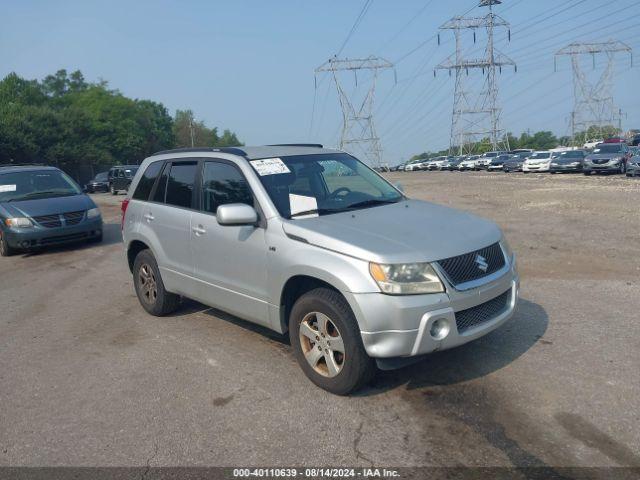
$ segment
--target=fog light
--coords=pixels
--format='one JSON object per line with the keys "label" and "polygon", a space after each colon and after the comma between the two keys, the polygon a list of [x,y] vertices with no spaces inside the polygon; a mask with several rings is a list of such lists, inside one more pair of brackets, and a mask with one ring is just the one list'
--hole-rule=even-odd
{"label": "fog light", "polygon": [[445,338],[448,334],[450,330],[450,326],[448,321],[444,319],[436,319],[431,325],[430,330],[430,334],[433,339],[437,340],[441,340]]}

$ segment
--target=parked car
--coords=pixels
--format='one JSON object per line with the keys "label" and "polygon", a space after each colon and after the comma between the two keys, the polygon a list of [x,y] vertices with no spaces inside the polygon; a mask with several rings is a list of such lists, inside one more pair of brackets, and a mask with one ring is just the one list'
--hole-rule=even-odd
{"label": "parked car", "polygon": [[109,170],[108,175],[109,190],[113,195],[117,195],[119,191],[127,191],[135,174],[139,168],[138,165],[122,165],[113,167]]}
{"label": "parked car", "polygon": [[428,170],[440,170],[444,165],[447,161],[449,157],[442,156],[434,158],[427,165]]}
{"label": "parked car", "polygon": [[[189,297],[281,333],[288,332],[293,351],[304,373],[318,386],[336,394],[346,394],[360,387],[375,373],[376,365],[386,369],[397,367],[424,354],[456,347],[482,336],[502,325],[513,313],[518,299],[519,283],[514,256],[497,224],[473,215],[420,200],[412,200],[351,155],[335,150],[304,146],[251,147],[166,151],[145,159],[122,205],[123,239],[136,293],[143,308],[152,315],[166,315],[180,307],[180,297]],[[353,175],[337,176],[334,171],[350,170]]]}
{"label": "parked car", "polygon": [[550,168],[550,173],[569,172],[581,172],[583,167],[583,163],[586,153],[584,150],[569,150],[571,151],[558,152],[553,154],[551,159]]}
{"label": "parked car", "polygon": [[105,192],[109,192],[109,183],[108,172],[103,172],[97,174],[94,178],[85,185],[85,191],[88,193]]}
{"label": "parked car", "polygon": [[82,192],[79,186],[68,176],[57,168],[42,166],[0,166],[0,255],[9,256],[21,251],[26,251],[48,246],[81,241],[93,241],[98,242],[102,240],[102,218],[99,210],[91,198]]}
{"label": "parked car", "polygon": [[487,169],[492,159],[498,156],[503,154],[507,154],[509,152],[501,151],[494,151],[490,152],[486,152],[477,160],[476,165],[476,169]]}
{"label": "parked car", "polygon": [[510,159],[506,160],[503,165],[503,171],[507,173],[514,172],[522,172],[524,161],[534,152],[526,151],[519,152],[521,153],[512,154]]}
{"label": "parked car", "polygon": [[636,150],[634,155],[628,160],[626,170],[626,175],[629,177],[634,177],[640,174],[640,152]]}
{"label": "parked car", "polygon": [[590,140],[584,143],[583,148],[587,150],[591,150],[595,148],[596,146],[604,141],[603,139],[600,139],[596,140]]}
{"label": "parked car", "polygon": [[415,160],[413,161],[408,163],[405,167],[404,171],[408,172],[413,171],[418,171],[423,169],[423,160]]}
{"label": "parked car", "polygon": [[450,159],[449,158],[446,162],[445,161],[440,169],[441,170],[446,170],[451,171],[458,170],[459,165],[462,161],[462,157],[454,157]]}
{"label": "parked car", "polygon": [[602,143],[627,143],[627,139],[626,138],[618,137],[612,137],[607,139]]}
{"label": "parked car", "polygon": [[480,157],[477,155],[473,155],[467,157],[462,160],[458,166],[458,170],[461,171],[473,170],[477,170],[477,168],[476,164],[478,160]]}
{"label": "parked car", "polygon": [[640,144],[640,134],[637,134],[633,136],[630,142],[631,145],[634,146],[639,146]]}
{"label": "parked car", "polygon": [[583,164],[583,174],[590,175],[593,173],[617,173],[624,174],[626,171],[626,164],[630,157],[629,148],[625,143],[601,143],[594,148],[592,152],[585,157]]}
{"label": "parked car", "polygon": [[494,171],[503,170],[504,163],[509,160],[511,159],[511,155],[507,154],[502,154],[492,159],[490,163],[487,167],[488,172],[489,171]]}
{"label": "parked car", "polygon": [[547,172],[550,170],[551,156],[551,151],[537,151],[532,154],[524,161],[522,169],[523,173],[536,172]]}

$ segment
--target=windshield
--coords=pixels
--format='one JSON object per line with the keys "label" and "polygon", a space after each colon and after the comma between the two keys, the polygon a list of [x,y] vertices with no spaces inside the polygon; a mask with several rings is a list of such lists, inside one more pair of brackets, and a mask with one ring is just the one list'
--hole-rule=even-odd
{"label": "windshield", "polygon": [[139,168],[136,167],[132,168],[127,168],[124,170],[126,178],[131,178],[134,176],[138,169]]}
{"label": "windshield", "polygon": [[585,154],[581,151],[567,151],[565,152],[561,152],[557,154],[557,158],[561,160],[561,159],[578,158],[583,158]]}
{"label": "windshield", "polygon": [[371,169],[350,155],[342,153],[329,154],[293,156],[272,159],[254,160],[250,162],[279,212],[284,218],[294,218],[312,214],[323,215],[398,202],[405,197]]}
{"label": "windshield", "polygon": [[96,175],[94,179],[96,181],[107,181],[108,179],[108,174],[107,172],[103,172]]}
{"label": "windshield", "polygon": [[621,153],[622,151],[622,145],[620,144],[599,144],[593,151],[594,154],[609,153]]}
{"label": "windshield", "polygon": [[528,157],[530,159],[546,159],[550,157],[550,152],[537,152]]}
{"label": "windshield", "polygon": [[0,202],[15,201],[75,195],[82,193],[80,189],[71,178],[62,172],[57,170],[31,170],[29,171],[12,172],[0,174]]}

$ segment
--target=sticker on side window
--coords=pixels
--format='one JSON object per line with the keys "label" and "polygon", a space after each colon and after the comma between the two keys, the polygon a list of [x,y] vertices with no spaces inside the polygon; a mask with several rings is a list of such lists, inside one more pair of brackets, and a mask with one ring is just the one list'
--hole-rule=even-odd
{"label": "sticker on side window", "polygon": [[289,169],[280,158],[266,158],[268,159],[254,160],[250,162],[254,168],[260,176],[265,176],[269,175],[290,173]]}
{"label": "sticker on side window", "polygon": [[0,185],[0,193],[5,192],[15,192],[17,187],[14,183],[14,185]]}

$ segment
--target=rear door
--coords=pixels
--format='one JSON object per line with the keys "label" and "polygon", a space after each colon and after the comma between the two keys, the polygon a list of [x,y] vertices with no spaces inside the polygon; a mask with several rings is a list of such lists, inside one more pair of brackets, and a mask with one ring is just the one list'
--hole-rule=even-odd
{"label": "rear door", "polygon": [[151,194],[151,201],[144,204],[141,214],[141,229],[147,227],[155,240],[154,251],[166,287],[172,292],[188,295],[193,283],[194,266],[190,246],[191,218],[195,201],[195,184],[198,168],[197,160],[188,159],[170,161],[165,163],[162,173]]}
{"label": "rear door", "polygon": [[244,176],[235,164],[229,161],[203,159],[202,170],[199,186],[200,190],[198,211],[192,212],[191,245],[195,267],[195,273],[200,285],[197,299],[252,321],[268,326],[267,263],[267,247],[265,241],[265,228],[261,226],[223,226],[218,223],[216,217],[217,208],[222,205],[234,203],[244,203],[254,206],[259,212],[259,207]]}

